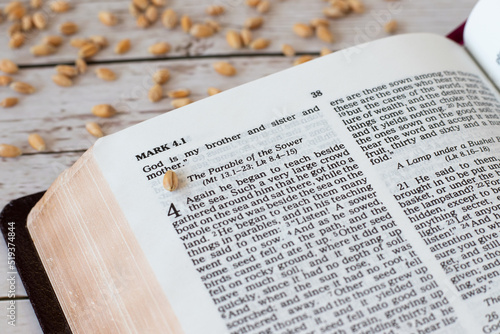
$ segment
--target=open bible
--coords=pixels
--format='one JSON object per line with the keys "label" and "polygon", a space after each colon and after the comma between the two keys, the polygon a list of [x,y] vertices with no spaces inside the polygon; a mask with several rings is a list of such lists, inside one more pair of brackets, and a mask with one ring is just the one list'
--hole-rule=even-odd
{"label": "open bible", "polygon": [[[494,39],[500,32],[496,17],[500,4],[493,0],[480,1],[466,25],[464,48],[444,38],[428,34],[401,35],[353,47],[224,92],[98,140],[73,167],[61,175],[31,211],[27,226],[72,332],[77,333],[497,333],[500,327],[500,70],[500,44]],[[179,188],[171,193],[163,189],[162,180],[166,170],[174,170],[179,178]]]}

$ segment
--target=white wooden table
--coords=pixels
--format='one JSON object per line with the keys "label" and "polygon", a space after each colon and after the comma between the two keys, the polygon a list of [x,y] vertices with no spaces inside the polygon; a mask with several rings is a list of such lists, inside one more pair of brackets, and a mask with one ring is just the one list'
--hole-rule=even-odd
{"label": "white wooden table", "polygon": [[[168,5],[181,15],[188,14],[194,22],[204,22],[208,17],[204,9],[211,4],[223,4],[226,8],[226,14],[213,18],[221,24],[222,30],[210,38],[197,39],[183,32],[179,27],[169,31],[158,22],[146,29],[136,28],[135,19],[128,13],[128,1],[72,0],[69,12],[59,14],[50,13],[47,30],[29,33],[27,42],[23,47],[13,50],[8,48],[8,28],[11,22],[0,23],[0,59],[8,58],[17,62],[21,69],[14,79],[28,82],[36,88],[36,94],[22,96],[5,87],[0,87],[0,100],[8,96],[18,96],[21,102],[13,108],[0,109],[0,142],[19,146],[25,154],[16,158],[0,158],[0,208],[15,198],[45,190],[62,171],[73,163],[95,140],[85,129],[85,122],[95,121],[101,124],[105,133],[109,134],[172,109],[170,100],[166,98],[157,103],[150,102],[146,95],[152,83],[151,74],[159,68],[169,68],[172,79],[165,85],[165,89],[188,88],[192,91],[191,99],[198,100],[207,97],[207,88],[212,86],[224,90],[292,66],[293,59],[285,57],[280,52],[283,43],[291,44],[299,54],[317,54],[323,46],[336,50],[352,45],[386,36],[382,25],[390,18],[399,21],[398,33],[429,32],[445,35],[466,19],[477,0],[364,0],[367,11],[363,14],[352,14],[339,20],[330,20],[331,30],[336,35],[336,42],[330,45],[315,38],[303,39],[292,32],[293,23],[301,22],[308,23],[312,18],[323,17],[322,9],[327,3],[319,0],[271,0],[271,10],[263,15],[245,5],[245,0],[168,0]],[[78,51],[69,44],[70,37],[64,37],[65,42],[55,54],[45,57],[35,57],[28,52],[30,47],[39,43],[44,35],[58,34],[58,26],[64,21],[73,21],[79,25],[79,32],[72,37],[105,36],[111,44],[90,60],[88,72],[76,79],[73,87],[65,88],[55,85],[51,80],[55,65],[73,63]],[[6,248],[4,242],[0,240],[0,333],[40,333],[41,331],[21,282],[16,282],[16,328],[7,324],[8,293]],[[256,51],[248,49],[234,50],[225,42],[225,30],[241,28],[246,17],[262,15],[264,19],[263,27],[254,31],[254,37],[263,37],[272,40],[268,48]],[[117,106],[118,115],[109,119],[98,119],[89,112],[93,105],[107,103]],[[238,75],[228,78],[216,74],[210,65],[217,60],[228,60],[238,69]],[[38,132],[46,140],[47,150],[41,154],[28,146],[27,137],[31,132]],[[165,40],[173,47],[166,57],[154,57],[146,51],[151,44]],[[111,28],[98,22],[97,14],[100,10],[109,10],[117,15],[119,23]],[[118,79],[112,82],[101,81],[93,73],[97,67],[108,67],[117,73]],[[115,43],[124,38],[130,38],[132,49],[124,55],[116,55],[113,51]],[[4,8],[8,1],[0,0],[0,8]]]}

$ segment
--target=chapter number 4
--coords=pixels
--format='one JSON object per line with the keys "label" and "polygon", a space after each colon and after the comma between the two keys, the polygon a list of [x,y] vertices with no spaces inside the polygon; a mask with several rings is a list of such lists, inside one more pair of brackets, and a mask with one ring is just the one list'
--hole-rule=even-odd
{"label": "chapter number 4", "polygon": [[171,207],[169,207],[167,215],[170,216],[175,215],[176,218],[182,215],[180,213],[176,208],[172,202],[170,206]]}

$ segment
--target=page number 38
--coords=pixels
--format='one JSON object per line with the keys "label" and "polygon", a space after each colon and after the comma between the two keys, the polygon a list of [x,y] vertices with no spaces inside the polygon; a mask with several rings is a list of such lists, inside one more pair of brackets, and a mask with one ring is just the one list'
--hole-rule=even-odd
{"label": "page number 38", "polygon": [[316,98],[323,95],[321,91],[319,90],[317,90],[310,93],[314,99],[315,98]]}

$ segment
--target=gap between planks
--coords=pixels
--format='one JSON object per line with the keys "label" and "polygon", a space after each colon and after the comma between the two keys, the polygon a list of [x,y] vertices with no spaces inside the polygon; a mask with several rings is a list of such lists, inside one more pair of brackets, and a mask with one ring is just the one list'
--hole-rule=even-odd
{"label": "gap between planks", "polygon": [[[152,58],[139,58],[99,60],[91,61],[93,60],[86,60],[86,62],[89,66],[93,65],[114,64],[140,63],[145,62],[157,62],[183,60],[188,60],[217,59],[246,58],[257,58],[261,57],[278,58],[290,59],[292,58],[276,52],[277,53],[251,53],[229,54],[213,54],[207,55],[185,56],[158,57]],[[23,65],[17,66],[21,69],[31,69],[53,67],[60,65],[74,65],[73,61],[46,63],[41,64]],[[319,56],[319,52],[295,52],[295,58],[305,55],[310,55],[315,57]],[[339,50],[331,50],[335,52]]]}

